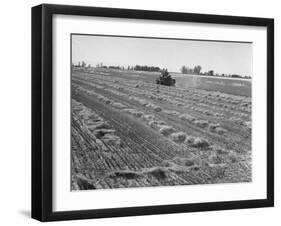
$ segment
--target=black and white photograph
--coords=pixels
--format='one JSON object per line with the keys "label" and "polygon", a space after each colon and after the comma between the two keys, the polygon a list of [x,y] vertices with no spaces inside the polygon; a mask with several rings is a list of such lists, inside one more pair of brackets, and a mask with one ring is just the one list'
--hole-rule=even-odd
{"label": "black and white photograph", "polygon": [[70,38],[71,56],[70,62],[71,76],[71,191],[102,189],[111,189],[162,186],[185,186],[230,183],[252,183],[252,150],[251,146],[252,134],[252,94],[253,61],[253,42],[168,38],[156,37],[113,36],[98,34],[83,34],[73,33]]}
{"label": "black and white photograph", "polygon": [[[160,10],[149,5],[148,9],[125,8],[120,5],[116,8],[91,6],[42,4],[32,7],[32,88],[32,106],[31,211],[32,218],[41,221],[53,221],[152,215],[270,207],[274,207],[274,19],[216,10],[211,14],[181,9],[177,11],[171,8]],[[198,216],[190,214],[187,221],[198,224]],[[262,215],[254,212],[246,223],[251,224],[253,217]],[[159,224],[158,220],[153,222],[148,218],[149,224]],[[231,218],[226,213],[224,222]],[[171,219],[168,224],[178,222]],[[234,226],[240,222],[231,221]],[[273,218],[268,215],[265,220]]]}

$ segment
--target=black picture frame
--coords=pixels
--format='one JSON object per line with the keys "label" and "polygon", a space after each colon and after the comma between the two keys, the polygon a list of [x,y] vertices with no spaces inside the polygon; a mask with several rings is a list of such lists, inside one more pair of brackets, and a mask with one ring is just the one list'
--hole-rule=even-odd
{"label": "black picture frame", "polygon": [[[274,19],[230,16],[182,13],[172,12],[151,11],[123,9],[57,5],[43,4],[32,8],[32,218],[42,221],[49,221],[114,217],[159,214],[219,210],[240,209],[246,208],[269,207],[274,206]],[[267,199],[233,201],[186,204],[175,204],[154,206],[85,210],[79,210],[56,212],[52,211],[52,138],[53,120],[52,116],[53,106],[53,96],[52,91],[53,87],[52,68],[52,18],[54,14],[91,16],[118,18],[139,19],[188,22],[219,24],[257,26],[267,27],[267,173]]]}

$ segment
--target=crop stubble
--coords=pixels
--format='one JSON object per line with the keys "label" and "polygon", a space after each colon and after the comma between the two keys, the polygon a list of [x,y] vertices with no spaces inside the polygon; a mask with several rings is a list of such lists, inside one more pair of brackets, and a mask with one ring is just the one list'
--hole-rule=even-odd
{"label": "crop stubble", "polygon": [[138,187],[153,186],[251,182],[251,98],[211,91],[160,86],[138,79],[138,73],[132,71],[132,80],[128,75],[123,76],[121,71],[94,69],[88,71],[84,69],[73,69],[72,74],[72,165],[72,190]]}

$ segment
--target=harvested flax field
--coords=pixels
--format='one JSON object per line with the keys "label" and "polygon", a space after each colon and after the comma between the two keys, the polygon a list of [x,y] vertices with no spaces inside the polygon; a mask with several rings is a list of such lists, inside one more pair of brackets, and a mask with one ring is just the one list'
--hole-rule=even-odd
{"label": "harvested flax field", "polygon": [[73,67],[72,71],[71,104],[72,113],[71,150],[71,169],[72,173],[71,190],[103,189],[140,187],[186,185],[228,183],[251,182],[251,96],[240,96],[225,92],[191,88],[186,89],[175,86],[158,85],[154,82],[159,73],[99,68],[95,67]]}

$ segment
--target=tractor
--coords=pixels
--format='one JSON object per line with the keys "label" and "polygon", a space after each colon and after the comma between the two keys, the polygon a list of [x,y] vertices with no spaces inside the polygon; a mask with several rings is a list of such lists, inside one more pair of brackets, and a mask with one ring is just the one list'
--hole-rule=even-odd
{"label": "tractor", "polygon": [[174,86],[176,82],[176,80],[172,78],[170,74],[167,70],[168,69],[164,69],[161,71],[161,75],[159,76],[160,77],[156,79],[156,84],[158,84],[168,86]]}

